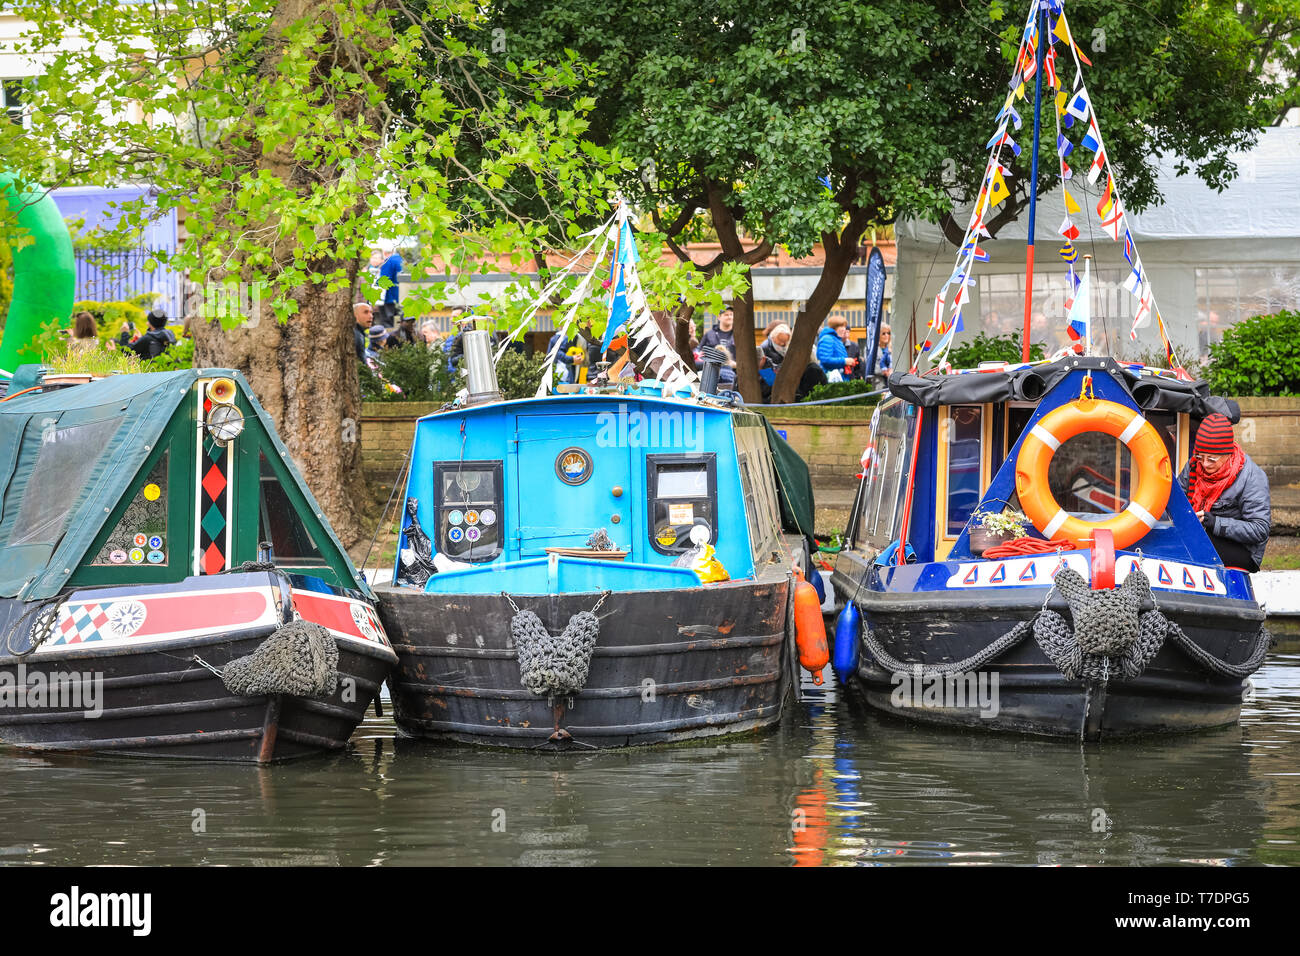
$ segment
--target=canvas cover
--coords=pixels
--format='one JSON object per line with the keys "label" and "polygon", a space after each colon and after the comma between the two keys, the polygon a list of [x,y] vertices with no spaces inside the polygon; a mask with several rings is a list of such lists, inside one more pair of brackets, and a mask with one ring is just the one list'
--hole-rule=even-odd
{"label": "canvas cover", "polygon": [[814,532],[814,492],[809,470],[805,461],[776,431],[768,420],[764,417],[767,436],[777,474],[777,486],[783,527],[786,532],[800,534],[811,539]]}
{"label": "canvas cover", "polygon": [[[188,412],[182,407],[198,378],[225,377],[234,378],[311,508],[318,515],[324,515],[278,437],[271,419],[253,396],[244,377],[234,370],[191,370],[117,375],[77,386],[15,396],[0,403],[0,597],[38,600],[58,595],[130,487],[175,414]],[[321,525],[342,554],[347,554],[322,516]],[[357,589],[370,596],[369,589],[348,562]]]}

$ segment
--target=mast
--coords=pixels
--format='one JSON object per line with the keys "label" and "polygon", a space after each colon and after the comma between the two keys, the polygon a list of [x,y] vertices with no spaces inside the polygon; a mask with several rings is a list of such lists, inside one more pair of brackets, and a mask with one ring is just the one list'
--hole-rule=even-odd
{"label": "mast", "polygon": [[1041,128],[1041,111],[1042,87],[1046,49],[1045,43],[1046,37],[1044,27],[1047,15],[1045,9],[1040,9],[1035,15],[1036,63],[1034,109],[1034,122],[1028,219],[1028,238],[1026,256],[1026,285],[1022,341],[1022,361],[1028,362],[1030,358],[1030,334],[1034,261],[1034,248],[1036,204]]}

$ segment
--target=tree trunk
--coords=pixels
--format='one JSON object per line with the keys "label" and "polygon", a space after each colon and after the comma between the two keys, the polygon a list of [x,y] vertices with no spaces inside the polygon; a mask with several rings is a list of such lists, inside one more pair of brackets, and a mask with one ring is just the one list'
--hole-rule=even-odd
{"label": "tree trunk", "polygon": [[866,228],[868,217],[865,212],[859,210],[852,213],[841,234],[823,233],[825,262],[817,284],[804,309],[796,317],[786,359],[777,372],[771,398],[773,404],[793,402],[806,365],[801,357],[810,356],[822,323],[840,297],[844,282],[857,255],[858,242]]}
{"label": "tree trunk", "polygon": [[683,305],[674,314],[674,343],[676,351],[688,367],[694,368],[694,353],[690,343],[694,306]]}
{"label": "tree trunk", "polygon": [[[330,292],[325,283],[296,287],[288,295],[298,308],[285,322],[278,322],[268,300],[244,324],[227,330],[216,321],[195,325],[195,365],[240,369],[272,418],[292,458],[345,546],[356,546],[369,532],[359,516],[367,496],[360,451],[360,388],[353,338],[352,293],[360,267],[360,258],[346,259],[324,256],[305,264],[308,271],[327,275],[341,267],[349,280],[348,288]],[[256,142],[253,148],[237,152],[242,166],[276,177],[308,201],[320,184],[337,179],[340,169],[300,159],[289,142],[266,154]],[[281,0],[273,16],[272,39],[309,18],[334,25],[316,0]],[[359,97],[327,99],[341,127],[353,126],[358,119],[378,130],[378,114]],[[321,58],[318,70],[329,70],[331,62],[349,62],[342,52],[348,41],[327,30],[316,49]],[[291,239],[271,245],[276,262],[287,265],[295,260],[296,247]],[[269,74],[278,68],[279,53],[269,56],[261,68]],[[346,214],[353,218],[366,215],[364,199]],[[357,184],[360,197],[370,190],[365,184]],[[318,80],[324,88],[331,80],[322,74]],[[381,76],[372,79],[383,89]]]}
{"label": "tree trunk", "polygon": [[[758,373],[754,334],[753,289],[752,280],[745,294],[739,301],[733,298],[734,330],[737,389],[746,403],[754,404],[761,401],[761,388]],[[721,253],[712,264],[716,267],[727,261],[743,262],[752,265],[764,260],[770,252],[771,244],[765,240],[752,250],[745,251],[739,237],[738,228],[734,213],[724,202],[721,188],[715,182],[707,185],[710,214],[721,246]]]}

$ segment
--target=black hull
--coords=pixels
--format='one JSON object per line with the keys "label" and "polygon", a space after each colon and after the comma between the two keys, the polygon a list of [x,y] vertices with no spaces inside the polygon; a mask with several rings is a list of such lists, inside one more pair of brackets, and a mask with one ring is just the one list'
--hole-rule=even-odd
{"label": "black hull", "polygon": [[[585,688],[572,699],[556,699],[554,708],[522,687],[515,651],[509,644],[512,609],[501,595],[445,595],[393,588],[380,589],[380,615],[400,662],[391,686],[396,722],[404,734],[456,742],[514,748],[621,747],[662,743],[756,730],[777,723],[795,686],[795,653],[789,619],[788,578],[773,576],[770,580],[731,582],[688,590],[611,593],[599,611],[601,627]],[[595,593],[514,598],[519,607],[535,610],[552,633],[559,633],[572,614],[593,608]]]}
{"label": "black hull", "polygon": [[[1130,680],[1091,681],[1065,678],[1030,636],[1003,655],[977,669],[989,689],[994,675],[997,681],[996,707],[958,706],[952,690],[883,667],[861,648],[852,682],[872,707],[907,720],[987,731],[1019,733],[1090,741],[1155,734],[1190,732],[1232,724],[1239,720],[1246,682],[1212,673],[1168,640],[1138,678]],[[986,589],[894,595],[856,586],[862,567],[855,555],[842,557],[834,579],[841,596],[853,596],[877,645],[894,660],[925,665],[958,663],[981,651],[1022,621],[1031,620],[1042,607],[1047,588]],[[1258,604],[1208,595],[1182,595],[1158,592],[1159,610],[1204,651],[1229,664],[1242,664],[1251,657],[1264,616]],[[1066,602],[1054,594],[1047,607],[1068,616]]]}
{"label": "black hull", "polygon": [[231,694],[216,675],[193,660],[196,655],[217,668],[256,649],[271,631],[150,643],[139,647],[80,647],[24,658],[0,657],[0,679],[16,681],[21,665],[27,674],[89,673],[103,676],[102,714],[87,718],[84,708],[0,707],[0,744],[38,750],[98,752],[121,755],[196,759],[266,764],[344,748],[393,664],[388,648],[363,646],[354,641],[339,641],[339,687],[331,698],[307,699],[285,695],[243,698]]}

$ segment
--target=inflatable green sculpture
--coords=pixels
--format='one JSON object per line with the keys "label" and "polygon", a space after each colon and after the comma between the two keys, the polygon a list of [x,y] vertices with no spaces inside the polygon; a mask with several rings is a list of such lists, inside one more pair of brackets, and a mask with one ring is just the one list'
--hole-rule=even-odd
{"label": "inflatable green sculpture", "polygon": [[63,324],[68,323],[74,301],[76,278],[72,240],[67,227],[53,199],[48,193],[21,180],[9,173],[0,173],[0,191],[17,217],[18,223],[34,241],[15,251],[13,293],[0,344],[0,381],[9,379],[18,365],[42,359],[31,346],[45,324],[54,319]]}

